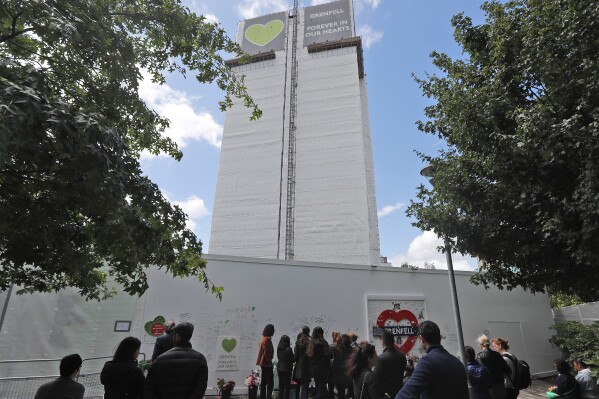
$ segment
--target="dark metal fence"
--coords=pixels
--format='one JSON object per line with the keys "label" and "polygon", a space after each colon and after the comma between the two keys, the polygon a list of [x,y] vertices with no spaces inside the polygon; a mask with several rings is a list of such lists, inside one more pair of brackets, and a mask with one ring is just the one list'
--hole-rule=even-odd
{"label": "dark metal fence", "polygon": [[[0,399],[24,399],[33,398],[37,390],[40,386],[57,378],[59,375],[32,375],[31,370],[50,368],[57,371],[61,359],[30,359],[28,360],[0,360],[0,375],[8,376],[0,378]],[[85,386],[85,393],[84,398],[89,399],[102,399],[104,394],[104,388],[100,381],[100,372],[105,362],[113,357],[111,356],[103,356],[83,359],[81,370],[77,381]],[[145,361],[145,354],[141,353],[140,356]]]}

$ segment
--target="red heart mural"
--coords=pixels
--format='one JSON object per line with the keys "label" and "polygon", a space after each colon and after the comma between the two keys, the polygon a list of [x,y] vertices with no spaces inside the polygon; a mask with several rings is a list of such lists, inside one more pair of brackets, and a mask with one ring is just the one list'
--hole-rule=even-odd
{"label": "red heart mural", "polygon": [[[387,320],[392,320],[398,323],[404,320],[408,320],[413,327],[418,328],[418,321],[415,315],[411,312],[407,310],[401,310],[397,311],[391,310],[385,310],[378,316],[377,321],[377,327],[384,327]],[[397,349],[406,354],[412,349],[417,339],[417,336],[409,336],[404,342],[401,346],[395,345]]]}

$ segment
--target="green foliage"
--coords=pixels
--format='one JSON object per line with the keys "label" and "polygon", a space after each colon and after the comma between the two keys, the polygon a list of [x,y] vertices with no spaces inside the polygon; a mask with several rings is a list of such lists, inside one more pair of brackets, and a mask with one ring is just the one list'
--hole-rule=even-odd
{"label": "green foliage", "polygon": [[226,93],[220,108],[230,107],[236,97],[253,111],[253,118],[260,117],[260,112],[246,91],[242,77],[235,76],[225,65],[221,53],[243,54],[221,28],[192,13],[176,0],[3,0],[0,7],[0,291],[16,283],[22,292],[51,292],[70,286],[78,288],[86,299],[103,299],[113,294],[107,283],[107,272],[130,294],[141,295],[148,287],[146,269],[152,265],[165,269],[175,277],[194,276],[220,299],[223,289],[212,284],[206,276],[201,242],[185,226],[186,216],[180,208],[169,203],[155,184],[142,174],[138,159],[142,149],[157,154],[163,152],[177,159],[183,156],[174,142],[162,134],[170,122],[148,108],[137,92],[142,68],[147,70],[155,82],[164,83],[163,71],[194,75],[199,83],[215,82]]}
{"label": "green foliage", "polygon": [[443,139],[448,146],[435,156],[419,154],[435,171],[434,190],[422,186],[406,213],[418,219],[414,226],[453,238],[451,244],[456,251],[478,257],[482,264],[473,282],[510,289],[520,286],[535,292],[543,292],[545,288],[578,296],[584,301],[598,300],[599,271],[599,118],[599,2],[591,0],[572,1],[558,0],[516,0],[503,3],[489,2],[482,6],[487,16],[486,23],[475,27],[470,19],[462,14],[454,16],[455,38],[465,53],[464,59],[454,61],[444,53],[432,53],[433,62],[443,73],[416,80],[426,96],[437,101],[424,109],[428,120],[417,123],[420,130]]}
{"label": "green foliage", "polygon": [[555,309],[585,303],[585,302],[575,295],[571,295],[560,293],[549,293],[549,297],[551,308]]}
{"label": "green foliage", "polygon": [[410,264],[406,262],[404,262],[398,267],[411,270],[417,270],[420,269],[416,266]]}
{"label": "green foliage", "polygon": [[559,349],[565,359],[570,361],[576,358],[581,358],[589,363],[597,362],[599,355],[599,321],[590,325],[586,325],[575,321],[558,322],[557,324],[551,328],[556,329],[557,334],[551,337],[550,341],[555,347]]}

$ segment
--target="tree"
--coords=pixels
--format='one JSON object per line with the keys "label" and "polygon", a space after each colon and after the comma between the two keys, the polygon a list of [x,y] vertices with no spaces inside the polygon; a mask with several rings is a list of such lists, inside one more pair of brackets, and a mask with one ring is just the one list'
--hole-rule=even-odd
{"label": "tree", "polygon": [[225,92],[221,108],[230,107],[236,97],[252,110],[254,119],[261,113],[245,90],[242,78],[236,76],[224,65],[223,52],[242,56],[241,50],[220,27],[192,13],[176,0],[2,0],[0,11],[0,290],[16,284],[22,292],[50,292],[69,286],[76,287],[86,299],[103,299],[113,294],[107,283],[108,274],[130,294],[141,295],[148,287],[146,269],[152,265],[165,269],[176,277],[195,276],[219,298],[223,289],[211,283],[206,276],[201,242],[185,225],[186,216],[180,208],[169,203],[155,184],[142,174],[139,163],[140,151],[147,150],[154,154],[164,152],[179,160],[182,155],[174,142],[162,134],[169,122],[148,108],[138,94],[140,68],[147,70],[155,82],[164,83],[163,71],[194,75],[199,83],[214,82]]}
{"label": "tree", "polygon": [[419,187],[417,196],[406,212],[417,219],[416,226],[450,238],[455,251],[474,255],[483,262],[473,282],[510,289],[520,286],[535,292],[543,292],[547,286],[554,292],[577,295],[584,301],[598,299],[599,272],[599,107],[599,3],[591,0],[515,0],[503,3],[487,2],[482,7],[486,14],[486,22],[476,27],[466,15],[458,14],[452,20],[456,39],[465,53],[464,59],[452,59],[444,53],[432,53],[433,63],[441,70],[441,74],[416,79],[424,95],[437,101],[424,109],[427,120],[416,123],[421,131],[436,135],[447,143],[446,148],[435,155],[419,154],[435,171],[434,188]]}
{"label": "tree", "polygon": [[589,325],[584,324],[577,321],[562,321],[551,327],[558,333],[549,339],[552,345],[559,349],[564,358],[571,361],[577,358],[583,359],[587,361],[593,360],[595,363],[599,358],[599,321]]}
{"label": "tree", "polygon": [[568,306],[576,305],[584,303],[582,300],[575,295],[570,295],[559,293],[554,293],[550,292],[549,297],[550,305],[552,309],[557,309]]}

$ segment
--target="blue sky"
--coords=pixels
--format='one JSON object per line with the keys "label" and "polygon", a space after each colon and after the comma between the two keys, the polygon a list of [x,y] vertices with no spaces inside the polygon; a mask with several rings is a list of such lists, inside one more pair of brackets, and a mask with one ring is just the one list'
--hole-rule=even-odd
{"label": "blue sky", "polygon": [[[411,221],[405,214],[406,206],[415,195],[417,185],[427,182],[418,174],[423,165],[413,150],[433,154],[444,145],[436,137],[423,134],[416,129],[415,122],[424,118],[423,110],[429,101],[423,97],[411,74],[421,77],[436,72],[429,55],[432,51],[445,52],[454,58],[462,57],[461,50],[454,41],[450,18],[461,11],[478,23],[484,22],[484,16],[480,8],[482,1],[470,0],[354,0],[356,28],[364,43],[364,59],[369,101],[381,246],[381,254],[397,265],[404,261],[420,266],[425,262],[434,263],[437,268],[445,268],[444,256],[435,250],[441,243],[433,232],[423,232],[411,225]],[[178,142],[184,153],[183,160],[179,162],[164,156],[142,158],[142,168],[172,202],[180,204],[190,217],[189,225],[204,243],[206,250],[208,245],[224,115],[217,107],[223,93],[213,85],[200,85],[192,77],[186,80],[179,76],[170,76],[162,87],[147,81],[140,86],[141,97],[159,113],[171,119],[171,127],[167,133]],[[244,19],[290,8],[292,0],[183,0],[184,4],[193,11],[221,24],[231,37],[235,37],[237,23]],[[457,269],[471,269],[476,263],[469,257],[456,256],[453,261]],[[302,0],[301,6],[330,2],[326,0]]]}

